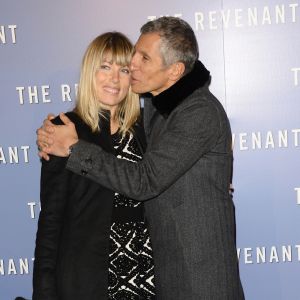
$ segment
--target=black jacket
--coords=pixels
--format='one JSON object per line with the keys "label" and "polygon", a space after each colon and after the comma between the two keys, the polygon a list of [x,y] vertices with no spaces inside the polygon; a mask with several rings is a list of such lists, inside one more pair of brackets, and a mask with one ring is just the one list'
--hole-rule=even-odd
{"label": "black jacket", "polygon": [[[33,300],[62,300],[107,299],[108,279],[108,265],[109,237],[113,204],[114,192],[88,179],[70,172],[65,168],[66,158],[52,156],[49,162],[43,160],[41,174],[41,192],[40,196],[42,209],[40,213],[37,232],[33,278]],[[101,118],[101,132],[93,133],[90,129],[73,111],[66,115],[75,123],[79,138],[100,146],[108,152],[113,153],[113,148],[110,135],[109,118]],[[145,148],[144,128],[137,123],[134,127],[134,134],[143,152]],[[57,118],[53,121],[57,124],[62,122]]]}

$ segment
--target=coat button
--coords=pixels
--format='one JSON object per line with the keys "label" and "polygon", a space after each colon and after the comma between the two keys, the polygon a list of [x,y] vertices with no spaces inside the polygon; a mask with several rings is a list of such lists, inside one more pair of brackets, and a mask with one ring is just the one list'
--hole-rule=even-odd
{"label": "coat button", "polygon": [[92,162],[93,162],[91,158],[87,158],[84,160],[85,166],[85,168],[90,169],[92,168]]}
{"label": "coat button", "polygon": [[86,176],[88,172],[85,170],[81,170],[81,175]]}

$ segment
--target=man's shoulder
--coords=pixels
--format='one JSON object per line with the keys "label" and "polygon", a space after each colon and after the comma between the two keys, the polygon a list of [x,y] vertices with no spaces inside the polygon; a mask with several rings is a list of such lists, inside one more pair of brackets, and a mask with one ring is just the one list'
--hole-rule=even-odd
{"label": "man's shoulder", "polygon": [[199,88],[194,91],[187,99],[189,99],[193,101],[200,102],[206,102],[215,101],[219,102],[218,100],[209,89],[210,88],[206,85],[204,86]]}
{"label": "man's shoulder", "polygon": [[207,87],[201,87],[196,90],[183,101],[174,111],[170,116],[169,125],[174,126],[181,126],[187,128],[190,130],[201,130],[201,128],[209,126],[210,131],[220,132],[221,127],[229,127],[229,121],[226,113],[224,108],[218,99],[211,93]]}
{"label": "man's shoulder", "polygon": [[199,109],[200,111],[204,107],[209,110],[221,112],[222,114],[226,114],[224,107],[220,101],[216,98],[213,93],[211,93],[207,85],[197,89],[188,97],[184,103],[185,104],[189,106],[193,106],[194,109]]}
{"label": "man's shoulder", "polygon": [[208,87],[202,87],[197,89],[191,94],[187,97],[177,106],[175,110],[177,111],[181,111],[185,110],[189,108],[194,109],[203,109],[203,107],[211,107],[212,110],[214,106],[215,105],[219,103],[220,103],[214,95],[209,91]]}

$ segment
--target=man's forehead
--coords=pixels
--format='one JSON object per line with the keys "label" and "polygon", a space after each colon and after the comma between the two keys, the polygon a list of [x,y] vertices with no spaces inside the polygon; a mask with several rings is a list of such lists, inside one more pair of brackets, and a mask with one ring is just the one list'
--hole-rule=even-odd
{"label": "man's forehead", "polygon": [[136,51],[139,51],[143,49],[152,48],[153,44],[154,44],[157,42],[159,42],[160,38],[159,34],[154,32],[155,33],[151,33],[141,34],[136,43],[134,47]]}

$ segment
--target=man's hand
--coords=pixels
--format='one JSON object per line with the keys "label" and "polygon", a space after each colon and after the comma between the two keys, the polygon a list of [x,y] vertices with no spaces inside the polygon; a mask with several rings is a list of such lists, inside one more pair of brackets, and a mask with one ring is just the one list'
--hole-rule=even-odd
{"label": "man's hand", "polygon": [[70,146],[78,142],[78,138],[75,126],[71,121],[65,114],[61,113],[60,118],[65,125],[55,125],[50,121],[53,119],[53,115],[48,115],[47,119],[43,121],[43,126],[37,130],[37,143],[39,150],[39,156],[44,159],[49,160],[49,154],[58,156],[65,157],[69,155],[69,150]]}

